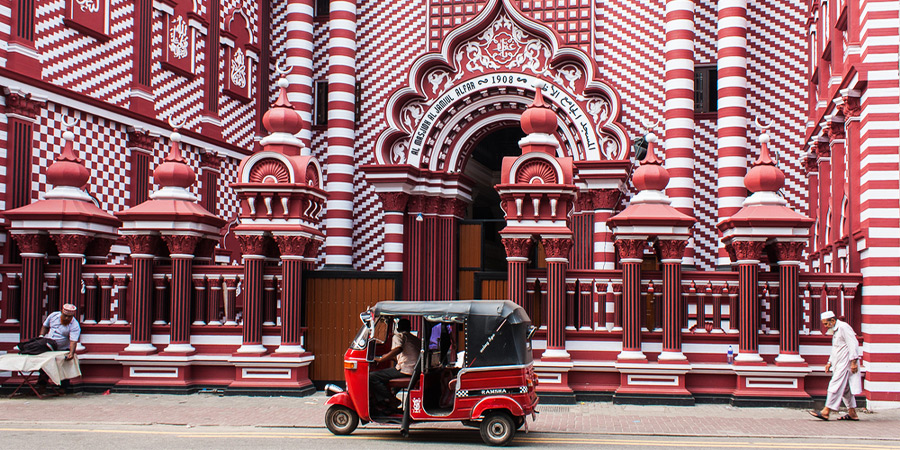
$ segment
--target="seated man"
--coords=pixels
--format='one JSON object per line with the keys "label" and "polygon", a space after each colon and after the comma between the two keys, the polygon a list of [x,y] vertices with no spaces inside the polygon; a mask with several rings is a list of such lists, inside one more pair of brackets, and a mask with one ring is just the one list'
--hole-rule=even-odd
{"label": "seated man", "polygon": [[398,406],[398,402],[388,386],[388,381],[395,378],[407,377],[413,374],[421,346],[421,340],[411,333],[411,322],[407,319],[401,318],[398,322],[392,341],[392,347],[389,352],[375,359],[376,364],[396,357],[397,362],[394,367],[370,373],[370,390],[373,400],[373,407],[377,412],[385,413]]}
{"label": "seated man", "polygon": [[[69,361],[74,357],[81,330],[77,320],[74,317],[77,310],[76,306],[72,304],[64,304],[62,310],[50,314],[44,321],[41,331],[41,336],[55,342],[56,350],[68,350],[68,354],[64,358]],[[42,372],[38,379],[38,385],[39,389],[45,387],[49,378],[46,374]],[[68,380],[63,380],[63,387],[68,388]]]}

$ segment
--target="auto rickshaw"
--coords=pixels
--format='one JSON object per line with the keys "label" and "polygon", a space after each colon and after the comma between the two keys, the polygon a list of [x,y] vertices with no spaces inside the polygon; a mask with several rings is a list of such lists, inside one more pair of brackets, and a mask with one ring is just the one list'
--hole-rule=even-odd
{"label": "auto rickshaw", "polygon": [[[538,398],[535,391],[537,379],[533,369],[531,338],[535,330],[524,310],[511,301],[476,300],[472,301],[382,301],[360,315],[363,325],[345,353],[344,364],[346,391],[332,385],[325,389],[330,396],[325,419],[328,429],[336,435],[352,434],[360,422],[399,423],[402,436],[407,436],[411,422],[440,421],[459,421],[468,426],[479,427],[483,442],[492,445],[504,445],[510,442],[517,429],[525,425],[527,416],[535,417]],[[393,379],[388,383],[402,398],[402,410],[380,413],[371,404],[369,374],[378,369],[375,358],[389,351],[396,320],[404,317],[411,320],[422,343],[415,369],[411,377]],[[464,347],[464,351],[457,354],[455,347]]]}

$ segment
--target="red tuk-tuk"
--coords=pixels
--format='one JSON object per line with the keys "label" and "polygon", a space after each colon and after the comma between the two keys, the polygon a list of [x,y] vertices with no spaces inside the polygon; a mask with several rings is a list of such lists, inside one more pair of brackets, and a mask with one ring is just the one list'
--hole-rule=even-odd
{"label": "red tuk-tuk", "polygon": [[[537,379],[534,373],[530,340],[535,329],[524,310],[510,301],[475,300],[471,301],[386,301],[361,314],[363,325],[344,356],[345,391],[333,385],[325,389],[331,396],[327,402],[326,425],[334,434],[343,435],[352,433],[360,422],[400,423],[402,436],[407,436],[410,422],[439,421],[459,421],[468,426],[478,426],[485,444],[505,446],[530,414],[534,420],[538,398],[535,391]],[[389,352],[396,319],[407,318],[418,325],[421,348],[412,376],[394,379],[388,383],[402,398],[402,411],[381,413],[371,406],[369,373],[376,370],[375,358]],[[464,345],[465,349],[454,363],[455,349]],[[435,347],[434,342],[441,340],[443,344]],[[432,333],[443,333],[439,338]]]}

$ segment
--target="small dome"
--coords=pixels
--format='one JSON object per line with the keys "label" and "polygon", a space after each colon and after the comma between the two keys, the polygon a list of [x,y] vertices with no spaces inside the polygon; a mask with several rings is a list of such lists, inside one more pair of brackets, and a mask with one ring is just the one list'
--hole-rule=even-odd
{"label": "small dome", "polygon": [[154,180],[162,187],[176,187],[187,188],[193,185],[196,180],[196,174],[181,155],[180,147],[181,135],[177,132],[173,132],[170,137],[171,145],[169,154],[164,158],[164,162],[157,167],[154,171]]}
{"label": "small dome", "polygon": [[779,169],[771,158],[767,146],[769,139],[768,134],[762,134],[759,139],[761,146],[761,152],[760,156],[746,175],[744,179],[745,187],[752,192],[759,192],[763,191],[772,192],[776,192],[784,187],[785,176],[783,172]]}
{"label": "small dome", "polygon": [[555,113],[548,105],[544,103],[542,92],[544,82],[538,82],[535,87],[535,98],[533,102],[521,116],[521,128],[528,134],[536,133],[551,134],[557,130],[557,117]]}
{"label": "small dome", "polygon": [[660,191],[664,190],[668,183],[670,178],[667,169],[662,165],[662,161],[656,157],[655,152],[657,137],[652,132],[647,135],[648,146],[647,155],[636,170],[632,176],[632,181],[636,189],[640,191],[647,190],[653,190]]}
{"label": "small dome", "polygon": [[292,105],[287,98],[287,89],[288,83],[286,79],[280,78],[277,84],[279,88],[279,97],[268,111],[263,115],[263,124],[270,133],[276,133],[281,132],[293,135],[301,131],[303,126],[303,123],[299,113],[294,110]]}
{"label": "small dome", "polygon": [[90,177],[90,172],[84,165],[84,161],[77,156],[73,148],[74,135],[71,131],[67,131],[62,135],[65,142],[64,147],[53,163],[46,171],[47,182],[55,186],[69,186],[79,188],[83,187],[88,181]]}

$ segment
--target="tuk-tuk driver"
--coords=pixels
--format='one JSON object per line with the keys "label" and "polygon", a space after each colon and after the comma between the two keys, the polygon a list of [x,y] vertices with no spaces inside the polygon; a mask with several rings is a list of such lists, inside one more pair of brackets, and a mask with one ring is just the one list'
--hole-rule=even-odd
{"label": "tuk-tuk driver", "polygon": [[384,412],[399,406],[399,400],[393,395],[388,385],[389,380],[397,378],[412,376],[418,358],[421,346],[421,340],[411,333],[411,322],[405,318],[400,318],[398,322],[395,332],[392,338],[392,347],[389,352],[375,359],[376,364],[396,357],[396,366],[370,373],[370,390],[373,395],[374,402],[373,407]]}

